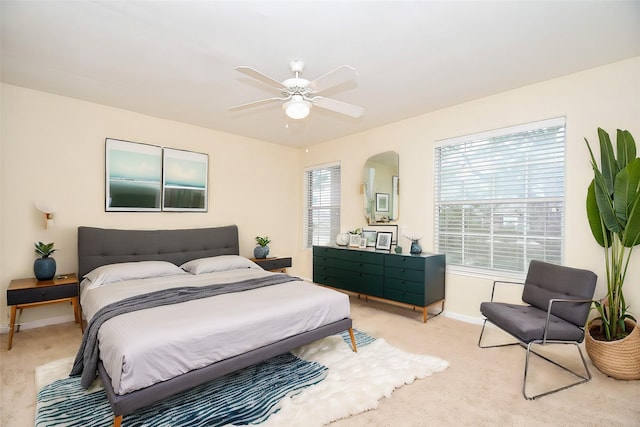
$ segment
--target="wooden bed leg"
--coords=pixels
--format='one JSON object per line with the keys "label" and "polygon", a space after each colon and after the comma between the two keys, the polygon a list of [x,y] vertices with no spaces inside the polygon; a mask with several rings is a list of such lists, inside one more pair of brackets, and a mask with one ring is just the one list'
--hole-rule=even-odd
{"label": "wooden bed leg", "polygon": [[113,426],[116,427],[120,427],[121,425],[123,415],[119,415],[115,416],[114,414],[114,422]]}
{"label": "wooden bed leg", "polygon": [[349,333],[352,345],[353,351],[356,352],[357,352],[356,340],[355,339],[354,333],[352,328],[349,328]]}

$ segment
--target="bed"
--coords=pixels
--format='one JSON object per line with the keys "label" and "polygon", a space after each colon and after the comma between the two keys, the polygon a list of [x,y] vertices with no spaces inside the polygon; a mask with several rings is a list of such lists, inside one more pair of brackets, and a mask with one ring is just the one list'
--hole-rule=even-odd
{"label": "bed", "polygon": [[[80,351],[76,361],[85,362],[85,374],[98,372],[114,414],[114,426],[120,426],[124,415],[195,386],[333,334],[349,331],[354,352],[356,350],[347,295],[283,274],[267,272],[247,259],[239,256],[238,228],[233,226],[177,230],[123,230],[78,227],[78,271],[81,278],[80,302],[88,323],[83,341],[91,342],[89,330],[94,330],[97,365],[94,370]],[[169,300],[180,299],[176,304],[151,302],[151,294],[169,295]],[[104,312],[111,308],[119,312],[105,320]],[[130,304],[141,304],[142,309],[123,311]],[[234,287],[232,292],[222,293],[225,287]]]}

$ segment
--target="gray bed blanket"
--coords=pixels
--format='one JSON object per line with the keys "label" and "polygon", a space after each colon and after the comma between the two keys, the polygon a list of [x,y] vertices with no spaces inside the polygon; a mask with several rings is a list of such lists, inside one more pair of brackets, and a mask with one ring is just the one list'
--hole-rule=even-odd
{"label": "gray bed blanket", "polygon": [[202,287],[179,287],[162,290],[132,297],[107,305],[98,311],[93,317],[85,332],[69,376],[81,376],[81,384],[83,388],[87,389],[96,377],[99,356],[98,341],[98,330],[104,322],[118,315],[134,311],[210,297],[227,293],[244,291],[299,280],[299,278],[283,274],[274,274],[268,276],[231,283],[210,285]]}

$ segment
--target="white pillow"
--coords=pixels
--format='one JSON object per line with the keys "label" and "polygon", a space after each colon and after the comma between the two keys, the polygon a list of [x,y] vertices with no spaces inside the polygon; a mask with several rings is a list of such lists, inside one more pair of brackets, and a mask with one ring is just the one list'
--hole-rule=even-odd
{"label": "white pillow", "polygon": [[244,257],[237,255],[221,255],[219,256],[211,257],[192,260],[182,265],[181,268],[190,273],[195,275],[199,274],[224,271],[236,269],[255,268],[262,269],[257,264]]}
{"label": "white pillow", "polygon": [[84,276],[90,283],[87,289],[93,289],[100,286],[112,283],[126,280],[139,279],[154,277],[186,274],[181,268],[167,261],[140,261],[136,262],[129,262],[104,265],[93,270]]}

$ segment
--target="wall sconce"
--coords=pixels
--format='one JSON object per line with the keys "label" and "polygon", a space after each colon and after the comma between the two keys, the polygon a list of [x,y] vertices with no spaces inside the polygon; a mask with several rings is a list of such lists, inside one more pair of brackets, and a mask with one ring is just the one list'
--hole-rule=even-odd
{"label": "wall sconce", "polygon": [[35,205],[37,209],[43,213],[44,213],[45,219],[45,229],[47,229],[53,226],[53,216],[55,212],[55,208],[52,206],[48,204],[43,203],[35,202]]}

